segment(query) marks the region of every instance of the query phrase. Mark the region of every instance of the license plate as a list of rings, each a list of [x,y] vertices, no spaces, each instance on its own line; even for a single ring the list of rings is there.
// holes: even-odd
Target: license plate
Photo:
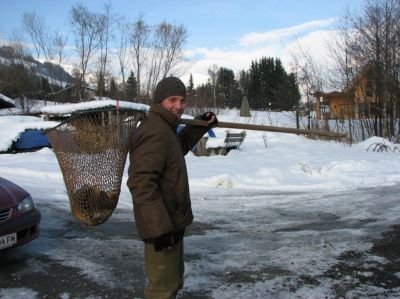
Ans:
[[[15,233],[10,234],[1,236],[0,237],[0,249],[1,249],[12,246],[13,244],[17,243],[17,234]]]

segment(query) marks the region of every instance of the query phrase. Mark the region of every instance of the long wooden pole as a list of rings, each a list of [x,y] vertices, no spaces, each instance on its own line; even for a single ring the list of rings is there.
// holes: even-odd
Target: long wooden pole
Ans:
[[[311,130],[281,127],[271,126],[257,125],[240,123],[224,122],[219,121],[216,127],[224,128],[228,128],[249,130],[253,130],[275,132],[286,133],[307,135],[311,135],[322,136],[332,138],[345,138],[346,134],[334,132],[330,132]],[[207,127],[209,125],[206,121],[194,119],[181,119],[179,123],[187,125],[203,126]]]

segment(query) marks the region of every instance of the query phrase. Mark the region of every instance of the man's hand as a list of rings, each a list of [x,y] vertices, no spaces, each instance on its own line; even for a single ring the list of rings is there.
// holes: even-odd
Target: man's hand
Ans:
[[[174,237],[172,232],[170,232],[153,239],[154,240],[154,248],[157,253],[159,251],[171,249],[175,243],[174,241]]]
[[[196,119],[198,119],[202,120],[207,121],[210,127],[216,127],[218,123],[218,120],[216,116],[213,112],[209,111],[197,116]]]

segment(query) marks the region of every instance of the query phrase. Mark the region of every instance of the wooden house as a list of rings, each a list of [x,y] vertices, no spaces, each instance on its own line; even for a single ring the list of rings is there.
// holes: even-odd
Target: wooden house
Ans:
[[[375,86],[374,82],[372,79],[372,66],[370,63],[360,71],[348,85],[348,86],[341,91],[335,91],[327,93],[320,92],[318,91],[313,94],[316,98],[316,115],[317,119],[325,118],[346,119],[359,119],[365,116],[369,116],[374,108],[376,103]]]

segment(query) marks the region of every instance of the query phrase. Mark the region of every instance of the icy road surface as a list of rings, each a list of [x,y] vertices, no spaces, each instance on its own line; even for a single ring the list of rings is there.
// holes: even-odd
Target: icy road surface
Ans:
[[[192,196],[195,221],[188,231],[185,240],[186,281],[178,298],[335,298],[374,297],[395,298],[400,296],[400,233],[396,224],[400,224],[400,186],[337,192],[271,193],[218,189],[202,192],[195,190]],[[49,198],[38,198],[38,207],[42,212],[41,237],[25,246],[0,253],[0,298],[143,298],[142,288],[145,283],[143,268],[142,242],[137,240],[136,231],[131,209],[119,207],[107,223],[94,227],[87,227],[77,222],[68,210],[59,207],[49,199],[55,194],[48,194]]]

